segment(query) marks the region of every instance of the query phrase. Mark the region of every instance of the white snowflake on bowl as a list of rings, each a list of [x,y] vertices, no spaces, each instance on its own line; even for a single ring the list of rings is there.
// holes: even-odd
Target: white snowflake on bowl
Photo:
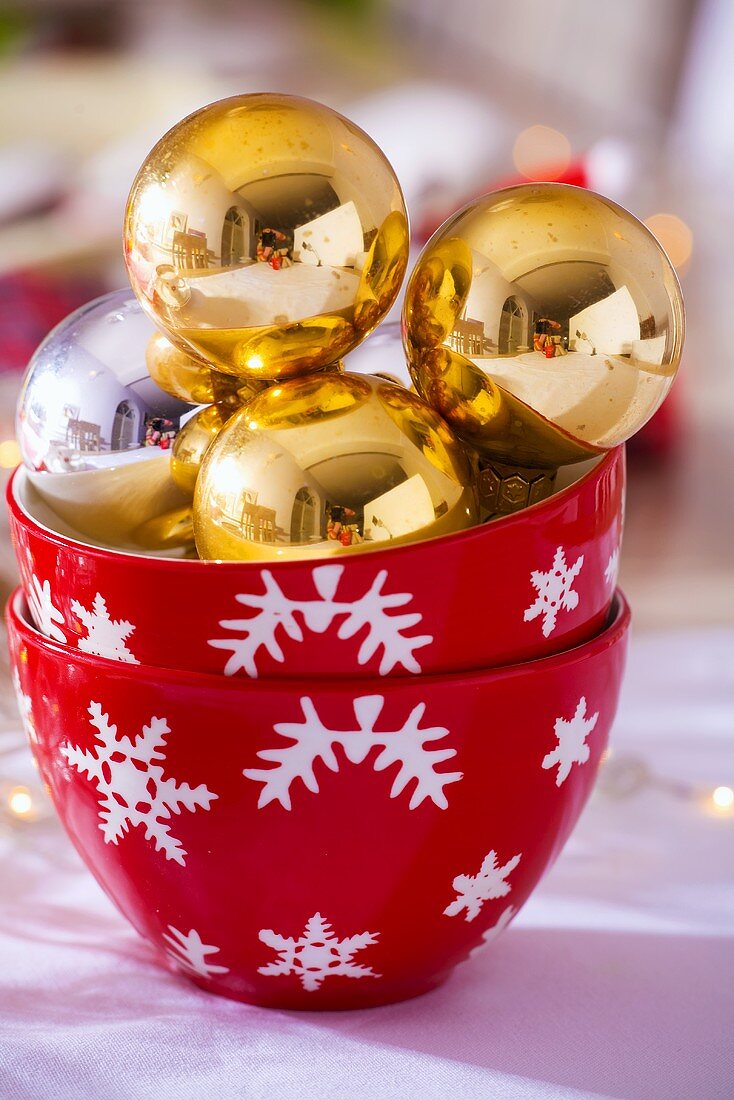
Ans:
[[[65,634],[58,626],[65,624],[62,612],[54,605],[50,582],[46,579],[42,584],[33,572],[27,596],[29,608],[33,621],[39,631],[50,638],[63,643],[67,641]]]
[[[125,620],[111,620],[104,598],[98,592],[94,598],[91,611],[78,601],[72,601],[71,608],[87,631],[87,636],[78,638],[78,647],[81,651],[113,660],[135,664],[140,663],[125,644],[135,630],[135,625]]]
[[[531,582],[537,593],[537,599],[524,611],[524,622],[530,622],[542,615],[542,632],[545,637],[549,636],[556,627],[557,617],[560,610],[570,611],[578,606],[579,596],[572,586],[584,563],[584,556],[580,555],[571,566],[567,565],[564,548],[560,545],[556,550],[552,566],[547,572],[535,571],[531,572]]]
[[[228,967],[211,963],[207,960],[207,956],[218,954],[221,950],[213,945],[205,944],[196,930],[192,928],[187,935],[173,926],[168,925],[170,935],[164,934],[163,938],[169,945],[165,952],[175,963],[187,972],[206,978],[216,974],[222,974],[230,972]]]
[[[383,771],[396,763],[400,765],[393,781],[389,797],[396,798],[415,779],[415,785],[408,805],[411,811],[428,799],[441,809],[446,809],[448,804],[444,787],[463,778],[461,772],[436,772],[436,765],[456,756],[454,748],[430,749],[426,745],[443,739],[450,732],[444,727],[421,727],[420,722],[425,712],[425,703],[416,705],[401,726],[387,731],[375,730],[385,701],[382,695],[356,697],[353,703],[356,725],[343,730],[332,730],[323,723],[311,698],[300,698],[303,722],[281,723],[274,726],[274,732],[292,741],[290,745],[260,751],[257,756],[275,766],[265,769],[246,769],[243,773],[247,778],[263,784],[258,803],[261,808],[276,800],[287,810],[291,810],[291,785],[299,778],[310,792],[318,793],[319,788],[313,767],[319,758],[332,772],[339,772],[339,763],[333,747],[340,745],[350,763],[361,764],[375,746],[380,749],[372,765],[375,771]]]
[[[171,835],[169,822],[173,814],[180,814],[182,807],[193,812],[198,808],[209,809],[211,801],[217,797],[202,784],[194,788],[170,778],[164,778],[165,740],[170,728],[165,719],[153,717],[137,737],[117,736],[117,726],[110,724],[108,715],[103,713],[100,702],[90,702],[89,711],[91,724],[97,731],[93,750],[85,750],[65,742],[59,750],[69,763],[95,784],[100,795],[100,826],[106,843],[116,844],[130,829],[141,825],[145,831],[145,839],[153,841],[156,851],[163,851],[167,859],[184,865],[186,853],[179,840]]]
[[[359,979],[366,977],[381,978],[371,967],[354,963],[353,958],[357,952],[377,942],[380,933],[365,932],[340,939],[336,936],[330,924],[317,912],[309,919],[301,936],[296,939],[281,935],[269,929],[259,931],[259,939],[278,954],[278,959],[258,968],[259,973],[266,976],[297,975],[304,989],[310,992],[318,990],[325,979],[337,976]]]
[[[574,715],[569,721],[561,717],[556,719],[554,729],[557,740],[557,746],[546,755],[542,762],[542,769],[550,769],[557,766],[556,785],[560,787],[569,775],[573,765],[585,763],[589,759],[590,750],[586,742],[587,737],[595,727],[599,716],[598,712],[589,717],[586,714],[587,699],[581,696]]]
[[[500,915],[495,924],[486,929],[482,936],[482,941],[470,951],[470,957],[475,957],[484,952],[488,945],[492,943],[510,923],[516,914],[517,910],[514,906],[507,906]]]
[[[617,545],[609,556],[607,564],[604,571],[604,576],[608,585],[613,588],[616,584],[619,568],[620,549]]]
[[[264,590],[262,594],[240,593],[234,597],[243,606],[254,609],[256,613],[249,618],[221,620],[219,626],[243,634],[240,638],[210,639],[209,646],[232,652],[224,667],[225,674],[231,676],[243,670],[251,677],[256,678],[258,653],[262,648],[277,662],[284,663],[285,657],[279,638],[280,633],[300,644],[304,639],[303,624],[312,633],[323,634],[336,618],[343,616],[336,635],[341,640],[350,639],[366,626],[367,632],[361,643],[357,658],[360,665],[365,665],[381,649],[379,673],[384,676],[400,664],[407,672],[418,673],[422,670],[415,652],[433,641],[432,635],[410,635],[406,633],[422,621],[420,612],[394,614],[388,613],[409,603],[414,597],[409,593],[390,593],[383,590],[388,577],[387,570],[380,570],[368,591],[356,600],[349,601],[337,599],[337,591],[345,565],[327,565],[313,568],[312,577],[318,599],[296,600],[286,596],[272,572],[264,568],[261,574]]]
[[[23,691],[17,666],[13,668],[13,684],[19,713],[24,730],[28,739],[32,744],[36,744],[38,739],[34,723],[31,697]]]
[[[503,865],[499,865],[496,850],[491,850],[484,859],[476,875],[461,874],[455,877],[452,884],[458,896],[444,909],[444,914],[451,917],[456,916],[465,910],[465,921],[472,921],[477,917],[486,901],[506,896],[511,891],[511,884],[505,880],[519,863],[522,853],[517,854]]]

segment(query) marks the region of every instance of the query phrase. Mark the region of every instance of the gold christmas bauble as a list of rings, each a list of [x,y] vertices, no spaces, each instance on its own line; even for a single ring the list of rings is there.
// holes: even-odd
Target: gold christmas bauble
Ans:
[[[628,439],[652,416],[669,391],[680,363],[685,320],[680,289],[673,267],[656,239],[635,217],[611,201],[582,189],[556,184],[527,184],[490,194],[468,205],[442,226],[424,248],[408,285],[403,317],[406,352],[417,389],[486,460],[548,470],[595,455]]]
[[[176,347],[163,333],[155,332],[151,337],[146,348],[146,363],[150,376],[163,391],[179,399],[194,405],[206,405],[214,402],[236,408],[250,400],[267,383],[250,380],[241,380],[214,370],[207,364]]]
[[[174,442],[171,458],[171,475],[174,482],[182,491],[193,497],[197,478],[205,455],[208,449],[234,411],[229,407],[212,404],[197,411],[183,426]]]
[[[232,416],[208,450],[198,478],[194,503],[194,526],[197,548],[201,558],[239,560],[289,559],[358,552],[431,537],[471,526],[477,519],[473,462],[442,419],[417,396],[392,383],[348,373],[297,378],[269,388]]]
[[[261,380],[284,379],[323,368],[354,348],[382,319],[394,302],[408,263],[408,224],[404,200],[392,167],[374,142],[354,124],[323,105],[304,99],[267,93],[237,96],[205,107],[176,125],[151,151],[132,186],[125,218],[125,254],[131,283],[142,304],[175,345],[229,374]]]

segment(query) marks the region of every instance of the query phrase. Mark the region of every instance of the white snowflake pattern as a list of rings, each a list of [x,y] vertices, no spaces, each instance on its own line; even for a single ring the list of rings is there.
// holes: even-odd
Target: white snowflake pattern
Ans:
[[[168,928],[171,935],[164,934],[163,939],[170,945],[165,951],[173,961],[186,971],[208,979],[211,975],[229,973],[229,967],[213,964],[207,960],[207,956],[220,953],[220,949],[214,945],[204,944],[197,930],[191,929],[187,935],[169,924]]]
[[[142,826],[145,830],[145,839],[153,841],[156,851],[164,851],[166,858],[184,865],[186,853],[179,840],[171,835],[168,821],[184,807],[193,812],[198,808],[209,809],[211,801],[218,797],[201,784],[194,788],[170,778],[164,778],[165,740],[170,728],[165,719],[153,717],[138,737],[117,736],[117,727],[110,724],[108,715],[103,713],[100,702],[91,702],[89,707],[90,723],[97,731],[93,750],[85,750],[65,742],[59,750],[69,763],[96,785],[101,798],[100,825],[106,843],[116,844],[131,828]]]
[[[618,545],[610,554],[604,573],[605,580],[610,587],[614,588],[618,576],[620,552]]]
[[[64,625],[64,618],[60,611],[54,604],[49,580],[41,583],[35,573],[31,577],[31,582],[27,595],[30,612],[36,626],[45,636],[66,644],[67,638],[58,625]]]
[[[542,769],[550,769],[558,765],[555,784],[560,787],[569,775],[573,765],[585,763],[589,759],[590,750],[586,742],[587,735],[595,728],[599,716],[598,712],[589,717],[586,716],[587,699],[582,695],[572,719],[568,720],[559,717],[555,722],[554,729],[557,740],[557,746],[546,755],[542,762]]]
[[[251,618],[219,621],[222,628],[243,633],[241,638],[211,639],[208,645],[232,652],[223,670],[228,677],[244,670],[251,678],[257,678],[257,655],[262,648],[275,660],[282,663],[285,659],[278,635],[281,630],[287,638],[299,643],[305,639],[299,615],[307,629],[315,633],[324,633],[338,616],[344,616],[336,635],[341,640],[350,639],[366,626],[367,632],[358,650],[358,663],[365,666],[381,647],[379,674],[386,675],[399,664],[408,672],[418,673],[422,670],[414,652],[434,641],[431,635],[405,635],[422,621],[420,612],[389,614],[392,610],[403,607],[414,598],[410,593],[391,593],[383,591],[388,575],[387,570],[379,571],[367,593],[352,602],[337,599],[337,589],[345,568],[342,564],[314,567],[312,576],[318,599],[294,600],[286,596],[270,570],[264,569],[261,574],[264,590],[262,594],[237,594],[234,599],[246,607],[257,609]]]
[[[341,976],[356,979],[381,976],[370,967],[352,962],[356,952],[376,943],[380,933],[364,932],[341,939],[336,936],[329,922],[317,913],[308,920],[303,933],[298,939],[283,936],[265,928],[259,932],[260,940],[275,951],[280,957],[257,969],[259,973],[267,976],[298,975],[304,990],[311,992],[318,990],[326,978]]]
[[[562,609],[569,611],[577,608],[579,596],[572,586],[584,563],[584,556],[580,555],[572,566],[567,566],[564,547],[559,546],[556,550],[552,567],[548,572],[536,571],[531,572],[531,582],[537,593],[536,601],[524,611],[524,622],[531,622],[539,616],[543,616],[542,633],[546,638],[555,630],[558,612]]]
[[[106,602],[99,592],[94,597],[91,612],[77,600],[71,602],[71,607],[87,631],[87,637],[79,638],[78,648],[84,652],[123,662],[137,664],[138,660],[125,644],[135,630],[135,625],[125,620],[112,620],[107,609]]]
[[[416,705],[399,729],[383,732],[375,729],[384,704],[383,695],[357,697],[353,704],[357,727],[344,730],[332,730],[323,723],[310,697],[300,698],[303,722],[276,724],[273,731],[294,742],[288,746],[260,751],[257,756],[275,765],[266,769],[246,769],[243,773],[247,778],[263,784],[258,803],[260,808],[276,800],[287,810],[291,810],[291,786],[298,777],[309,791],[318,794],[319,788],[313,767],[318,758],[333,772],[338,772],[340,766],[333,746],[340,745],[347,759],[354,764],[361,764],[374,747],[381,748],[373,762],[374,771],[383,771],[397,762],[400,766],[393,781],[389,797],[394,798],[401,794],[412,780],[416,781],[409,803],[411,811],[427,799],[443,810],[449,805],[443,787],[462,778],[463,772],[436,772],[435,766],[455,756],[457,750],[450,748],[428,750],[427,744],[443,739],[449,732],[445,727],[420,727],[426,704]]]
[[[35,728],[32,710],[32,701],[30,696],[23,691],[18,669],[14,667],[13,672],[13,682],[17,703],[19,713],[24,730],[29,741],[33,744],[37,743],[38,738]]]
[[[519,864],[522,853],[516,855],[503,865],[498,864],[496,850],[491,850],[483,860],[479,872],[474,876],[460,873],[454,880],[452,884],[458,895],[444,910],[444,914],[451,917],[459,915],[465,909],[465,921],[472,921],[478,916],[484,903],[488,900],[504,897],[511,891],[511,884],[506,881],[507,877]]]
[[[483,933],[481,942],[470,951],[470,957],[474,957],[484,952],[487,946],[494,941],[509,924],[515,916],[517,911],[514,906],[508,906],[503,911],[495,923],[487,929]]]

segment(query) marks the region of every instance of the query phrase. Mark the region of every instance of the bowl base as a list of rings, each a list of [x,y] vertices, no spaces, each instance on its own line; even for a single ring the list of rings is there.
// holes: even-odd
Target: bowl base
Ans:
[[[185,974],[173,969],[173,973],[187,980],[205,992],[258,1007],[284,1011],[297,1011],[318,1012],[356,1010],[380,1007],[416,998],[432,992],[448,980],[451,970],[421,982],[407,982],[398,986],[394,984],[388,991],[384,987],[374,990],[346,988],[330,991],[323,987],[317,991],[311,992],[293,988],[267,994],[260,991],[240,991],[224,985],[215,985],[209,981]]]

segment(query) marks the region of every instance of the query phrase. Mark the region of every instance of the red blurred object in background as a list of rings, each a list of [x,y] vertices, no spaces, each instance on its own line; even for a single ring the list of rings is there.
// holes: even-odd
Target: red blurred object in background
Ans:
[[[515,175],[504,179],[487,181],[486,186],[475,187],[450,209],[446,208],[429,207],[424,210],[413,231],[414,239],[422,245],[453,213],[484,194],[525,183],[538,182],[558,182],[586,188],[589,187],[589,175],[583,160],[578,160],[569,165],[560,175],[551,171],[545,179],[539,173],[537,178],[531,180],[521,175]]]
[[[104,288],[91,280],[79,281],[59,277],[55,278],[29,272],[20,272],[0,278],[0,372],[24,370],[35,348],[57,324],[72,311],[102,293]]]

